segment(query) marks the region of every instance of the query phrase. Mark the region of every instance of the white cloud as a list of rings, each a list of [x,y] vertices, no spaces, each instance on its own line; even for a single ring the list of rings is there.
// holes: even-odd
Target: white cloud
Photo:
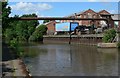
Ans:
[[[9,2],[21,2],[19,1],[26,2],[118,2],[120,0],[9,0]]]
[[[10,6],[12,9],[13,10],[21,11],[26,12],[35,12],[35,13],[39,11],[41,11],[48,10],[52,8],[52,6],[46,3],[39,3],[35,4],[28,2],[30,3],[26,2],[20,2],[18,3],[14,4],[16,5],[10,5]]]

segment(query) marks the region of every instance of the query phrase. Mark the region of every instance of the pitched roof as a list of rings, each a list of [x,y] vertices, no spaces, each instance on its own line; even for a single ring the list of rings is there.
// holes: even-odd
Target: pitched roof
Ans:
[[[76,15],[74,14],[79,15],[85,13],[88,11],[92,11],[92,12],[96,13],[94,10],[90,9],[86,10],[85,10],[75,13],[72,14],[65,17],[71,17]]]
[[[108,14],[111,14],[109,12],[105,10],[102,10],[97,13],[102,14],[104,14],[104,12]]]
[[[119,16],[120,18],[120,14],[115,14],[111,16],[113,20],[120,20]]]
[[[50,21],[42,24],[45,25],[49,24],[53,22],[57,22],[55,21]],[[40,25],[37,25],[39,26],[36,26],[37,29]]]
[[[98,11],[100,12],[95,12],[94,10],[90,9],[76,13],[74,13],[70,15],[66,16],[67,17],[75,17],[73,16],[78,15],[88,12],[86,11],[91,11],[95,13],[104,14],[103,12],[107,13],[105,14],[110,14],[108,11],[104,10]]]
[[[86,13],[87,11],[91,11],[95,13],[96,13],[94,10],[90,9],[87,10],[82,13]]]

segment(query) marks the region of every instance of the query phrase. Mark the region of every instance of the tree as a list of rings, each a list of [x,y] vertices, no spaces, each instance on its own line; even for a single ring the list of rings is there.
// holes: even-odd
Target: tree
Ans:
[[[50,21],[50,20],[44,20],[43,23],[51,22]]]
[[[36,20],[28,20],[30,21],[26,20],[21,20],[23,21],[19,20],[21,21],[15,21],[11,24],[12,26],[10,27],[14,28],[15,31],[17,36],[18,40],[23,41],[28,41],[29,38],[35,30],[36,26],[40,23]],[[24,14],[26,15],[22,15],[21,17],[37,17],[37,15],[35,14]],[[18,18],[19,16],[15,15],[17,16],[14,16],[14,18]]]
[[[40,25],[31,36],[30,35],[29,41],[42,41],[43,39],[43,35],[46,34],[47,29],[46,25]]]
[[[12,38],[11,37],[13,38],[14,35],[14,37],[15,39],[16,37],[18,41],[28,41],[29,38],[35,30],[36,26],[40,23],[36,20],[28,20],[30,21],[26,20],[10,20],[9,25],[9,27],[5,29],[5,36],[7,40],[9,40]],[[26,15],[22,15],[21,17],[37,17],[37,15],[35,14],[24,14]],[[20,16],[17,15],[15,15],[14,18],[18,18]],[[10,33],[7,31],[11,30],[13,31],[10,31]],[[13,36],[10,35],[8,34],[12,34]],[[7,39],[9,38],[10,38],[10,39]]]
[[[24,24],[20,26],[23,28],[21,28],[23,31],[23,35],[27,41],[29,38],[35,30],[36,26],[40,23],[36,20],[32,20],[28,21],[21,21],[21,24]],[[25,15],[20,16],[22,17],[37,17],[37,15],[35,14],[27,14]]]
[[[9,18],[10,20],[9,15],[11,12],[11,8],[6,6],[9,4],[6,2],[2,2],[2,32],[6,31],[4,30],[9,27],[9,24],[10,21]]]
[[[103,38],[103,42],[107,43],[112,42],[116,35],[116,33],[115,29],[111,29],[107,30],[104,34]]]

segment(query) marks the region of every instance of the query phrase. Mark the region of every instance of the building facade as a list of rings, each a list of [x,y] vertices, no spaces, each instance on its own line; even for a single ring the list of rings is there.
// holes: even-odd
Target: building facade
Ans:
[[[49,35],[53,35],[55,33],[55,29],[56,21],[51,21],[44,24],[45,25],[47,26],[47,34]]]
[[[115,21],[112,20],[118,20],[118,14],[111,14],[107,11],[106,10],[102,10],[98,12],[93,11],[95,10],[89,9],[87,10],[82,12],[71,14],[73,15],[67,16],[65,17],[76,18],[109,18],[109,23],[105,22],[107,21],[95,20],[94,21],[88,20],[60,20],[61,23],[66,22],[78,22],[80,26],[81,25],[89,26],[95,24],[93,25],[97,28],[100,28],[106,26],[106,27],[109,26],[110,28],[114,28],[115,26]],[[48,35],[52,35],[55,34],[56,30],[56,28],[55,27],[57,22],[54,20],[52,21],[51,21],[47,23],[44,24],[47,26],[48,29],[47,32]],[[118,27],[120,30],[120,20],[118,23]]]
[[[78,13],[75,13],[69,16],[66,17],[75,18],[105,18],[101,15],[104,15],[109,16],[110,14],[108,11],[104,10],[102,10],[98,12],[93,11],[92,9],[88,9],[88,10]],[[61,20],[61,22],[78,22],[80,26],[81,25],[84,25],[89,26],[93,24],[97,27],[101,27],[101,22],[103,21],[99,21],[95,20],[94,22],[90,20]],[[113,21],[110,20],[111,26],[113,25]],[[104,22],[105,22],[105,21],[104,20]]]

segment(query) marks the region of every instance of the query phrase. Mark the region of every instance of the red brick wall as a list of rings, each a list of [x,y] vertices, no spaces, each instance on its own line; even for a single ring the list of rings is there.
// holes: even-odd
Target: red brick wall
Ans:
[[[119,24],[119,31],[120,29],[120,20],[118,26]]]
[[[112,19],[111,22],[110,20],[111,28],[114,28],[114,21]]]
[[[80,13],[82,19],[83,18],[88,18],[87,15],[88,13],[92,14],[92,18],[99,18],[100,16],[100,14],[110,14],[110,13],[104,10],[101,11],[97,13],[90,9],[88,10],[87,10],[81,14]],[[91,25],[90,21],[88,20],[81,20],[81,22],[77,21],[79,20],[75,20],[72,22],[78,22],[80,26],[81,25],[88,25],[86,26]],[[96,27],[98,27],[100,23],[100,21],[96,21],[95,19],[94,23]],[[63,20],[61,21],[64,22],[69,22],[71,21]],[[112,20],[111,23],[112,27],[114,24]],[[86,17],[83,16],[86,15]],[[78,14],[78,16],[79,16],[79,15]],[[76,17],[77,17],[77,16],[76,15]]]
[[[103,10],[98,13],[100,14],[111,14],[105,10]]]
[[[48,31],[47,29],[47,34],[53,34],[55,31],[55,26],[56,22],[54,21],[53,21],[48,24],[47,25]]]

